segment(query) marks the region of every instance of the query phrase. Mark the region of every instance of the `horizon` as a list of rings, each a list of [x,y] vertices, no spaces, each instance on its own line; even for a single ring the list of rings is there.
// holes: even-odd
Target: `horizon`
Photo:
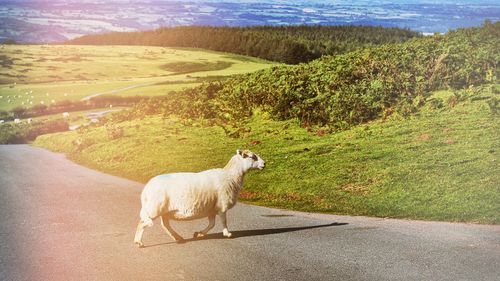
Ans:
[[[476,1],[420,1],[412,0],[390,1],[379,0],[373,1],[357,1],[353,3],[346,1],[331,1],[327,2],[314,0],[297,1],[261,0],[232,1],[194,0],[161,1],[155,0],[137,2],[125,0],[102,1],[98,0],[70,1],[33,1],[11,0],[0,2],[0,41],[11,40],[22,43],[47,43],[62,42],[85,35],[103,33],[151,30],[163,27],[184,26],[233,26],[238,27],[268,25],[275,26],[298,25],[361,25],[406,28],[426,34],[441,33],[459,28],[479,26],[486,20],[494,22],[500,20],[500,4],[488,0]],[[117,3],[121,4],[119,8],[115,7]]]

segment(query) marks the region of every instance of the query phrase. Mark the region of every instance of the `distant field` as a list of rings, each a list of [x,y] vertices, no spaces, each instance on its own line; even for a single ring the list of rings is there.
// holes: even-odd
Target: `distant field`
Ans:
[[[163,95],[171,91],[195,86],[206,80],[220,79],[230,75],[250,72],[269,67],[271,63],[263,60],[237,55],[194,49],[178,49],[158,47],[128,46],[72,46],[50,45],[5,45],[0,50],[0,110],[8,110],[18,106],[30,107],[39,104],[48,105],[57,101],[67,99],[78,100],[89,96],[103,94],[128,95]]]

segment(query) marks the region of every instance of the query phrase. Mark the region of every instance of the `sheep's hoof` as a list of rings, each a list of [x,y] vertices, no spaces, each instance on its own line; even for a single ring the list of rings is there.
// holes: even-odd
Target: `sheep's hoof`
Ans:
[[[137,241],[133,242],[138,245],[137,246],[140,248],[143,248],[144,246],[145,245],[141,242]]]
[[[201,232],[194,232],[193,237],[194,238],[198,238],[203,237],[206,235]]]

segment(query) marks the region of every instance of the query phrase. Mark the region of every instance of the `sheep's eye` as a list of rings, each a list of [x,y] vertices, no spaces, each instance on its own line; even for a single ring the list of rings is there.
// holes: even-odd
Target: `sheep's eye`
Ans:
[[[258,158],[254,153],[251,158],[255,161],[259,160],[258,159]]]

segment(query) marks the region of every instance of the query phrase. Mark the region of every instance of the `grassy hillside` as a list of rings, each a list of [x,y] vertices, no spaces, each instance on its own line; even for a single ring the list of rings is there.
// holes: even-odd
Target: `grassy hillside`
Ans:
[[[494,95],[491,87],[485,87],[454,103],[446,103],[454,94],[450,91],[434,92],[432,98],[435,102],[427,104],[418,114],[408,119],[394,118],[369,123],[335,134],[325,134],[321,129],[313,131],[300,127],[297,119],[274,121],[266,113],[256,112],[238,131],[238,137],[230,137],[219,127],[207,127],[203,120],[197,122],[157,115],[124,122],[110,121],[107,125],[70,132],[42,136],[37,138],[35,145],[66,153],[72,160],[102,171],[144,182],[154,175],[177,171],[196,171],[223,166],[237,148],[249,148],[258,153],[267,161],[266,170],[249,174],[241,197],[245,201],[268,206],[342,214],[487,223],[500,223],[500,176],[499,172],[500,124],[489,102]]]
[[[281,207],[334,213],[489,223],[500,223],[500,175],[498,171],[498,148],[500,144],[498,115],[499,103],[498,65],[500,61],[500,23],[486,23],[483,27],[457,30],[446,34],[412,40],[402,43],[371,47],[336,56],[328,56],[309,63],[292,66],[282,65],[216,82],[204,83],[198,87],[143,101],[129,110],[114,114],[101,123],[72,132],[39,137],[34,144],[66,153],[77,162],[111,173],[142,181],[161,173],[177,171],[197,171],[224,164],[237,148],[250,147],[268,161],[268,170],[249,176],[243,199],[258,204]]]
[[[406,116],[417,112],[419,107],[425,104],[430,92],[439,89],[462,89],[474,85],[493,82],[497,80],[500,58],[500,22],[493,24],[489,23],[482,27],[458,30],[446,34],[412,40],[404,43],[372,47],[337,56],[327,56],[309,63],[295,66],[277,66],[250,74],[237,76],[221,82],[215,82],[187,90],[177,95],[149,102],[139,109],[139,116],[145,112],[172,113],[188,118],[198,118],[213,119],[222,124],[234,123],[249,117],[255,109],[263,110],[278,120],[298,118],[304,126],[327,126],[329,130],[336,131],[342,130],[354,125],[396,114]]]
[[[230,75],[250,72],[270,67],[271,63],[259,59],[223,53],[192,49],[178,49],[136,46],[69,46],[47,45],[4,45],[0,51],[0,110],[9,110],[19,106],[26,107],[43,104],[48,105],[64,100],[77,100],[97,94],[109,94],[126,96],[135,95],[149,96],[166,94],[170,91],[197,86],[202,82],[225,78]]]
[[[307,62],[325,55],[334,55],[344,53],[368,46],[389,43],[399,43],[415,37],[422,37],[419,33],[405,29],[368,26],[302,26],[268,26],[234,27],[186,26],[162,28],[150,31],[128,32],[117,32],[93,35],[87,35],[68,41],[67,44],[100,45],[142,45],[176,47],[194,47],[239,54],[262,58],[268,60],[292,64]]]

